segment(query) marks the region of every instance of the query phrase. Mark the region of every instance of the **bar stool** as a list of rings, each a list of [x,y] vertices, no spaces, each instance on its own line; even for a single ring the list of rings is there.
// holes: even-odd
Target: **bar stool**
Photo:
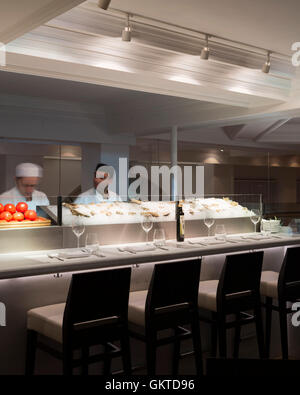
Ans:
[[[272,312],[273,310],[279,312],[280,330],[281,339],[282,357],[284,359],[288,359],[288,342],[287,319],[287,314],[293,313],[291,309],[287,307],[287,302],[295,302],[300,299],[300,247],[287,248],[283,263],[280,272],[268,271],[263,271],[261,279],[261,295],[265,297],[265,304],[262,305],[266,307],[266,351],[267,357],[269,357],[270,351],[271,332]],[[278,306],[273,306],[273,299],[278,300]]]
[[[73,274],[66,303],[62,303],[35,308],[27,312],[27,331],[26,374],[30,375],[34,373],[36,348],[40,348],[55,357],[63,360],[63,375],[71,375],[74,367],[81,366],[81,374],[88,374],[88,364],[104,360],[105,374],[109,374],[107,367],[111,358],[121,356],[125,373],[131,375],[131,364],[127,318],[128,310],[128,303],[130,284],[131,268],[122,268],[110,270]],[[105,352],[89,356],[89,347],[95,345],[105,345]],[[74,359],[73,354],[76,349],[81,349],[81,358]],[[110,342],[120,339],[121,349]],[[44,339],[38,342],[39,335],[43,335]],[[49,338],[54,345],[49,346]]]
[[[200,319],[212,325],[211,342],[211,353],[212,357],[216,357],[217,351],[217,342],[219,334],[219,353],[220,357],[226,358],[227,354],[226,329],[235,327],[235,332],[234,351],[233,355],[236,359],[239,353],[240,333],[240,326],[254,322],[256,323],[256,332],[260,358],[264,358],[264,343],[260,301],[260,283],[261,271],[263,260],[263,251],[246,253],[226,256],[220,279],[200,282],[198,303],[199,308],[210,312],[210,319],[201,315]],[[232,313],[236,318],[228,322],[226,316]],[[249,310],[254,310],[253,316],[246,312]]]
[[[149,290],[130,292],[128,312],[129,330],[131,336],[140,340],[146,343],[146,350],[147,370],[149,375],[154,375],[156,368],[156,348],[165,344],[174,343],[174,349],[172,371],[174,376],[178,374],[179,357],[181,340],[192,338],[196,365],[197,375],[203,375],[201,343],[197,302],[201,263],[201,258],[196,260],[166,263],[155,265],[150,284]],[[172,335],[158,338],[158,333],[166,329],[171,329]],[[191,324],[191,330],[181,327],[188,324]]]

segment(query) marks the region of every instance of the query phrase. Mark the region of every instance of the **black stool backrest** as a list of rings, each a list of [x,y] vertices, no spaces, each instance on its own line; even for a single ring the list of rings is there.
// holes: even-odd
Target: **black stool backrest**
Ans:
[[[195,259],[195,260],[172,262],[170,263],[156,264],[154,268],[148,292],[146,303],[146,323],[157,317],[174,312],[174,315],[182,311],[197,311],[199,282],[200,278],[201,263],[201,259]]]
[[[241,309],[244,305],[246,309],[248,304],[251,309],[251,305],[259,298],[260,292],[260,282],[264,251],[236,254],[227,256],[222,271],[218,286],[217,297],[217,301],[219,308],[223,308],[225,304],[229,310]]]
[[[278,283],[278,287],[279,297],[291,297],[300,298],[300,247],[294,247],[290,248],[287,248],[284,260],[280,271]]]
[[[70,336],[73,330],[77,333],[94,328],[96,329],[111,324],[123,324],[127,322],[129,292],[130,286],[131,268],[122,268],[120,269],[114,269],[92,272],[73,274],[66,303],[64,315],[63,328],[64,336]]]

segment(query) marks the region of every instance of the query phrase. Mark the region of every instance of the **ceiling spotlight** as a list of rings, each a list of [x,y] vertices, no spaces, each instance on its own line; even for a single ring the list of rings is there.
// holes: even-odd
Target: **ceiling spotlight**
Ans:
[[[209,45],[208,46],[208,41],[209,35],[205,35],[206,44],[205,45],[201,51],[201,53],[200,58],[204,60],[208,60],[210,52]]]
[[[267,73],[269,73],[271,64],[270,59],[271,52],[269,50],[267,54],[267,59],[262,68],[262,72]]]
[[[126,42],[130,42],[131,40],[131,32],[132,32],[131,30],[129,18],[129,14],[127,14],[127,18],[126,25],[123,30],[122,33],[122,41]]]
[[[107,10],[110,4],[111,0],[99,0],[98,3],[98,7],[102,9]]]

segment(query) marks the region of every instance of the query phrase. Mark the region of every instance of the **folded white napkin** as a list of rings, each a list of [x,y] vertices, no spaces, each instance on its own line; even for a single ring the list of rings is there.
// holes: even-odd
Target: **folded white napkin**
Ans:
[[[209,240],[206,239],[199,241],[189,241],[189,244],[197,246],[198,245],[202,245],[204,246],[209,245],[213,245],[222,244],[226,242],[225,240],[221,240],[213,239]]]
[[[247,240],[262,240],[271,239],[274,237],[270,236],[259,235],[255,236],[242,236],[242,239]]]
[[[87,252],[81,251],[72,251],[67,252],[60,252],[58,255],[58,257],[65,259],[71,259],[78,258],[82,258],[91,256],[91,254]]]
[[[135,253],[138,252],[153,251],[157,249],[156,248],[154,245],[151,245],[147,246],[135,246],[129,247],[131,246],[123,247],[124,252],[125,251],[131,252]]]

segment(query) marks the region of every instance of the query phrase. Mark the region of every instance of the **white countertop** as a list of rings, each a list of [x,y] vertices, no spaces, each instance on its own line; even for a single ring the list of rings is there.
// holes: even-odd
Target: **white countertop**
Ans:
[[[125,245],[114,245],[101,247],[101,252],[105,257],[92,256],[81,258],[59,260],[56,258],[49,258],[48,254],[57,254],[62,251],[70,251],[66,250],[37,251],[0,254],[0,279],[4,279],[38,275],[72,271],[87,270],[124,265],[139,264],[164,261],[183,258],[190,258],[200,256],[220,254],[227,254],[233,252],[253,250],[284,246],[300,245],[300,235],[276,235],[258,240],[254,239],[246,239],[246,237],[250,237],[254,234],[245,234],[241,235],[228,236],[228,240],[217,244],[201,245],[189,243],[199,242],[207,244],[211,242],[215,244],[215,238],[200,238],[186,239],[184,243],[178,243],[174,240],[166,243],[167,250],[157,249],[150,251],[132,253],[128,252],[121,252],[117,249]],[[134,244],[130,244],[130,247],[140,247],[146,244],[139,243]]]

